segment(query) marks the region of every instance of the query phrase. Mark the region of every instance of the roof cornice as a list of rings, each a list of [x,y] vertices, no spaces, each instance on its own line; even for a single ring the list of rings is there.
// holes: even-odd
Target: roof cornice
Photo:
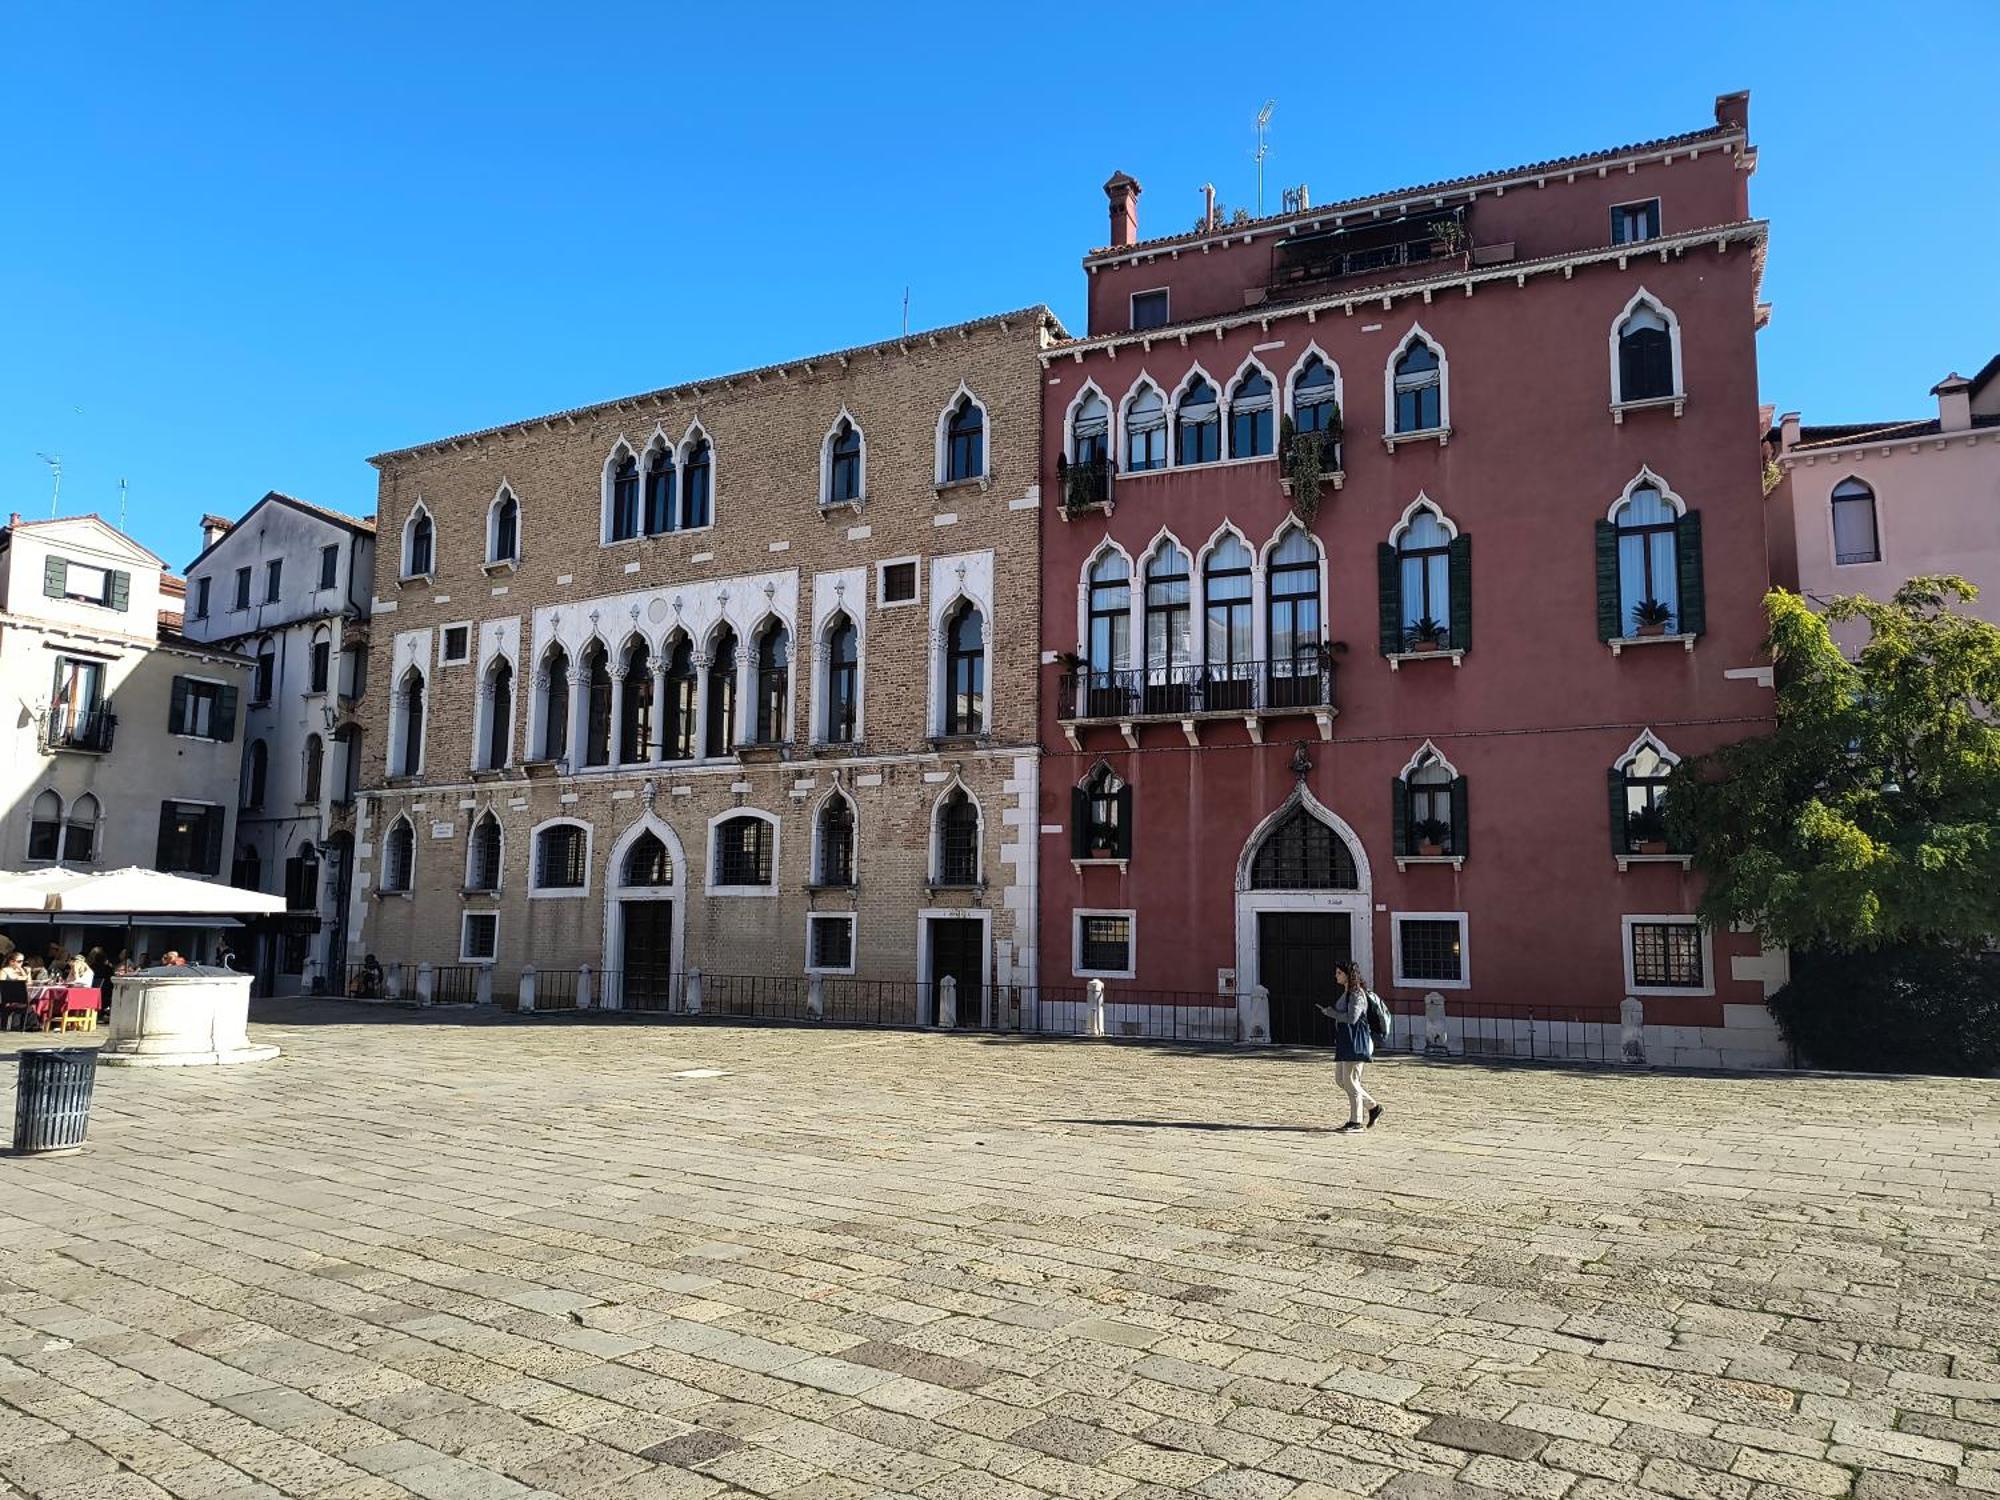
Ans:
[[[1078,359],[1095,351],[1140,346],[1149,351],[1156,344],[1186,345],[1197,336],[1220,338],[1230,330],[1304,316],[1313,321],[1324,312],[1350,312],[1366,304],[1380,304],[1386,311],[1395,300],[1419,297],[1428,304],[1442,291],[1463,288],[1468,296],[1475,286],[1512,280],[1524,286],[1529,277],[1558,273],[1568,275],[1579,268],[1614,263],[1622,270],[1633,260],[1666,258],[1708,245],[1721,249],[1735,243],[1762,244],[1768,231],[1768,221],[1749,220],[1585,252],[1565,254],[1395,283],[1381,283],[1328,297],[1260,306],[1223,317],[1139,332],[1126,332],[1076,340],[1049,348],[1040,355],[1044,369],[1064,358]]]

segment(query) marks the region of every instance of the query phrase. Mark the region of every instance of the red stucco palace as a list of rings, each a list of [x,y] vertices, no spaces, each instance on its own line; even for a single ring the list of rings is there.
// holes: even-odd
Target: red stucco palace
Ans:
[[[1698,884],[1658,824],[1659,781],[1675,760],[1766,729],[1773,702],[1759,601],[1767,585],[1755,349],[1766,227],[1751,215],[1747,95],[1719,98],[1713,124],[1683,135],[1503,170],[1141,240],[1138,182],[1109,180],[1111,243],[1086,255],[1088,332],[1043,353],[1040,965],[1044,983],[1104,979],[1112,1030],[1125,1007],[1172,997],[1200,1029],[1241,1029],[1267,993],[1274,1040],[1309,1039],[1332,958],[1349,954],[1406,1014],[1437,993],[1456,1017],[1613,1018],[1636,997],[1655,1061],[1753,1062],[1777,1056],[1764,998],[1784,967],[1751,933],[1704,932],[1691,920]]]

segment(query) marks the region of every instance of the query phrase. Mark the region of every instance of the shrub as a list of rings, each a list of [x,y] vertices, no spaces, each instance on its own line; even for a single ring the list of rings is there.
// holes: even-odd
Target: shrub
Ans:
[[[1864,952],[1801,951],[1794,954],[1792,980],[1768,1002],[1787,1039],[1811,1065],[1852,1070],[1985,1074],[2000,1068],[2000,958],[1948,947],[1902,946]]]

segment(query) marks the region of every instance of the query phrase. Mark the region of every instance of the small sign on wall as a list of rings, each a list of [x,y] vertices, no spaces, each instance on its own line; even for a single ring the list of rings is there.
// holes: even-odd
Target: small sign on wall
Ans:
[[[1234,968],[1220,968],[1217,972],[1217,995],[1222,996],[1233,996],[1236,992],[1236,985],[1237,973]]]
[[[441,840],[453,837],[455,830],[455,825],[451,822],[433,822],[430,829],[432,838]]]

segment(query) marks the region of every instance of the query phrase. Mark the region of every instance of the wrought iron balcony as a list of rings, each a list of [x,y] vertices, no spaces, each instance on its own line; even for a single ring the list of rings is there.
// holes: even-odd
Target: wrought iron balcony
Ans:
[[[1112,496],[1113,466],[1108,457],[1078,463],[1059,458],[1058,463],[1063,509],[1066,514],[1078,514],[1100,505],[1109,505]]]
[[[117,721],[116,715],[106,705],[86,710],[59,708],[44,711],[39,717],[40,731],[40,748],[44,751],[69,751],[102,754],[111,750]]]
[[[1059,719],[1067,723],[1120,723],[1148,719],[1179,720],[1207,717],[1251,717],[1296,714],[1329,715],[1334,705],[1334,665],[1315,654],[1279,661],[1102,670],[1085,668],[1065,673],[1060,686]]]

